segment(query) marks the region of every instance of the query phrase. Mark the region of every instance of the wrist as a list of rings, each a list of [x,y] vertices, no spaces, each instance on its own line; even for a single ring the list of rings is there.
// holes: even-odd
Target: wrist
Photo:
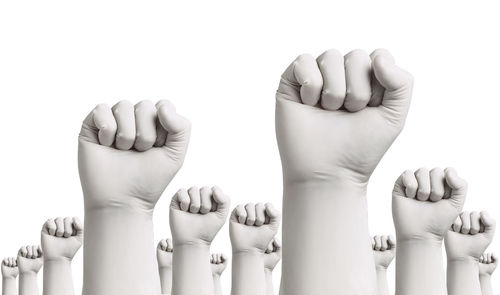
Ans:
[[[442,249],[442,244],[443,238],[440,238],[436,236],[413,236],[409,237],[396,234],[396,243],[397,247],[418,247],[433,248],[437,248]]]
[[[386,272],[388,267],[381,265],[376,265],[376,271],[379,272]]]
[[[478,261],[480,261],[476,258],[471,256],[448,256],[447,259],[448,263],[464,264],[478,265]]]
[[[35,277],[35,279],[38,273],[38,271],[32,270],[25,270],[21,271],[20,269],[19,274],[19,276],[22,276],[26,278],[31,277]]]
[[[360,182],[353,180],[338,178],[335,177],[327,179],[310,179],[298,181],[284,179],[284,188],[291,190],[304,190],[316,192],[329,192],[330,194],[336,192],[349,192],[349,194],[359,194],[365,196],[367,189],[367,182]]]
[[[234,249],[233,247],[232,251],[233,257],[234,255],[255,256],[262,256],[264,253],[264,251],[260,249],[254,248],[239,248]]]
[[[16,280],[16,277],[10,275],[6,276],[3,276],[2,274],[2,278],[4,281],[15,280]]]
[[[62,256],[56,256],[50,257],[45,255],[43,258],[44,258],[44,265],[51,264],[67,265],[71,265],[72,261],[73,258],[66,257]]]

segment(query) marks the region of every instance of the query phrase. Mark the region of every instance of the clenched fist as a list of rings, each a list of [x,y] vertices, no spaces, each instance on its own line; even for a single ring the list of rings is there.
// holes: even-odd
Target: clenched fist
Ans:
[[[43,255],[41,247],[33,245],[34,246],[27,246],[21,247],[18,253],[17,259],[19,271],[21,274],[30,272],[34,273],[38,273],[41,268],[43,264]]]
[[[121,101],[112,107],[102,104],[97,106],[87,117],[83,123],[79,138],[79,169],[86,210],[123,208],[129,210],[138,210],[142,212],[151,212],[162,193],[182,165],[188,145],[190,133],[190,124],[188,120],[176,113],[175,107],[168,101],[163,100],[154,105],[150,101],[144,100],[134,106],[129,101]]]
[[[196,187],[192,187],[188,190],[182,189],[177,192],[172,199],[170,207],[170,226],[174,244],[177,245],[186,245],[197,244],[210,245],[215,236],[226,221],[230,204],[230,198],[224,194],[220,188],[216,187],[211,188],[207,187],[203,187],[200,189]]]
[[[280,222],[280,212],[278,211],[269,203],[264,204],[260,203],[257,204],[249,203],[244,206],[240,204],[234,209],[230,219],[230,237],[233,253],[246,252],[256,252],[264,253],[270,243],[278,230]]]
[[[273,271],[278,262],[281,260],[281,241],[277,238],[275,237],[268,246],[265,251],[264,256],[264,264],[265,270],[269,271]]]
[[[467,183],[457,175],[454,169],[450,168],[443,170],[439,168],[434,168],[429,172],[426,168],[422,168],[414,172],[407,170],[399,177],[394,186],[392,202],[392,209],[397,239],[398,241],[417,240],[431,240],[441,242],[444,236],[456,218],[462,210],[465,200],[467,188]]]
[[[493,272],[494,272],[497,266],[498,259],[496,255],[493,253],[483,253],[479,259],[479,275],[482,276],[491,276]]]
[[[280,84],[276,94],[276,134],[281,157],[285,181],[290,182],[315,181],[352,181],[358,184],[366,184],[379,161],[403,128],[411,100],[413,80],[410,74],[396,66],[393,58],[386,50],[380,49],[369,55],[361,50],[354,50],[344,56],[336,50],[328,50],[317,58],[307,54],[300,55],[282,74]]]
[[[1,269],[3,279],[4,278],[15,278],[19,275],[19,271],[17,263],[17,259],[14,257],[9,257],[4,259],[2,262]]]
[[[451,228],[447,233],[445,239],[445,243],[448,260],[457,260],[461,261],[471,259],[478,261],[483,253],[491,242],[493,238],[495,230],[495,220],[490,217],[487,212],[468,212],[466,211],[461,213],[459,217],[455,221]]]
[[[158,243],[157,250],[157,256],[158,266],[160,269],[164,268],[168,268],[171,269],[172,267],[173,244],[171,239],[169,238],[167,239],[163,239]]]
[[[222,253],[213,253],[212,255],[211,253],[210,261],[212,273],[213,276],[221,276],[222,273],[225,269],[227,265],[228,260],[226,256]]]
[[[59,218],[47,220],[43,226],[41,233],[41,246],[44,252],[44,259],[49,260],[67,259],[71,261],[81,246],[83,241],[83,226],[78,217],[68,217],[64,218],[58,217]]]
[[[395,248],[396,244],[395,239],[391,236],[385,235],[379,236],[377,235],[372,237],[372,246],[376,269],[377,268],[387,269],[394,258],[395,252]]]

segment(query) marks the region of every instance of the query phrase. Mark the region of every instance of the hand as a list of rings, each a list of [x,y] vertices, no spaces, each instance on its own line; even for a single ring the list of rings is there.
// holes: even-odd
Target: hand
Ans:
[[[407,170],[399,177],[395,184],[393,192],[392,209],[397,238],[398,242],[410,240],[432,240],[441,243],[444,236],[451,225],[462,210],[465,200],[467,188],[467,182],[459,177],[454,169],[448,168],[444,171],[439,168],[434,168],[429,172],[426,168],[421,168],[414,173]]]
[[[13,257],[8,257],[10,258],[6,258],[2,261],[1,270],[3,279],[4,278],[15,278],[19,275],[19,271],[17,263],[17,259]]]
[[[173,246],[172,240],[170,238],[166,239],[162,239],[158,244],[157,249],[157,259],[159,268],[172,268],[172,264]]]
[[[220,188],[216,187],[211,188],[205,187],[200,188],[192,187],[188,190],[182,189],[177,192],[172,199],[170,207],[170,224],[174,245],[184,245],[199,244],[210,245],[213,239],[225,222],[228,214],[230,203],[229,197],[224,194]]]
[[[19,273],[27,273],[29,272],[38,273],[43,264],[43,254],[42,250],[40,246],[25,246],[20,248],[17,258]]]
[[[357,184],[365,185],[376,166],[403,128],[410,104],[413,83],[411,75],[394,64],[394,59],[386,50],[378,49],[370,55],[361,50],[355,50],[344,56],[335,50],[328,50],[316,59],[307,54],[300,55],[283,73],[276,96],[276,134],[282,162],[285,180],[292,181],[321,181],[330,180],[353,181]]]
[[[143,101],[133,106],[129,101],[121,101],[111,108],[103,104],[97,106],[87,117],[83,123],[79,138],[79,169],[86,210],[90,209],[115,208],[123,208],[142,211],[150,213],[166,187],[181,167],[186,153],[190,134],[190,124],[188,120],[176,113],[175,108],[170,102],[163,100],[157,103],[156,107],[149,101]]]
[[[64,218],[58,217],[59,218],[47,220],[42,229],[41,236],[41,246],[44,252],[44,259],[48,260],[65,259],[72,260],[77,251],[80,249],[83,239],[83,226],[78,217],[68,217]]]
[[[497,266],[497,256],[493,253],[485,253],[480,257],[479,262],[479,275],[482,276],[487,275],[491,276]]]
[[[221,253],[216,253],[218,254],[211,254],[211,259],[210,259],[212,274],[214,276],[221,276],[222,273],[225,269],[227,265],[228,260],[226,256],[225,255]]]
[[[375,262],[376,269],[377,268],[387,269],[394,258],[396,245],[395,239],[391,236],[384,235],[380,236],[372,236],[372,246]]]
[[[245,206],[239,204],[233,211],[230,218],[230,237],[233,253],[242,252],[257,252],[264,253],[269,244],[278,231],[280,220],[280,212],[278,211],[269,203],[264,204],[260,203],[257,204],[249,203]]]
[[[491,242],[493,238],[495,230],[495,220],[490,217],[487,212],[470,212],[465,211],[457,218],[451,228],[447,233],[445,239],[445,243],[448,260],[463,260],[472,259],[478,262],[482,253],[483,253]]]
[[[265,251],[264,258],[264,266],[266,270],[273,271],[278,262],[281,260],[281,243],[279,239],[275,237],[268,246]]]

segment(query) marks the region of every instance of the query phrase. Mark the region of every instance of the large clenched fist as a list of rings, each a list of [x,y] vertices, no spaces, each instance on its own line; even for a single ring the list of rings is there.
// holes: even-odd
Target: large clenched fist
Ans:
[[[426,168],[422,168],[414,172],[407,170],[396,181],[393,192],[392,205],[393,216],[396,232],[397,241],[418,240],[427,240],[431,239],[435,241],[441,242],[448,230],[462,210],[465,200],[467,188],[467,182],[459,177],[454,169],[450,168],[443,170],[439,168],[434,168],[429,172]]]
[[[5,259],[2,261],[1,270],[3,279],[4,278],[15,278],[17,277],[19,272],[17,263],[17,259],[14,257],[3,258]]]
[[[372,237],[372,246],[376,269],[377,268],[387,269],[392,261],[395,254],[396,244],[395,240],[393,236],[387,235],[377,235]]]
[[[222,272],[224,271],[226,267],[228,262],[228,258],[222,253],[213,253],[212,255],[211,253],[210,261],[212,273],[213,276],[221,276]]]
[[[495,270],[497,266],[498,259],[496,255],[493,253],[484,253],[479,259],[479,275],[482,276],[491,276],[492,274]]]
[[[172,268],[173,244],[172,240],[169,238],[167,239],[163,239],[158,243],[157,250],[157,256],[158,266],[161,270],[161,268],[166,268],[170,269]]]
[[[233,253],[249,252],[253,252],[257,251],[263,254],[278,231],[280,220],[280,212],[275,209],[270,203],[263,204],[261,203],[249,203],[244,206],[239,204],[233,211],[230,218],[230,237]]]
[[[411,100],[413,80],[410,74],[396,66],[393,58],[386,50],[378,49],[370,55],[361,50],[355,50],[343,56],[336,50],[326,51],[316,59],[308,54],[300,55],[283,73],[276,96],[276,133],[283,166],[285,180],[292,181],[337,180],[350,181],[365,184],[382,157],[403,128]]]
[[[269,271],[273,271],[277,264],[281,259],[282,252],[281,249],[281,241],[277,238],[275,237],[268,246],[265,251],[264,256],[264,265],[265,269]]]
[[[446,251],[448,260],[461,260],[472,259],[479,261],[481,256],[493,239],[496,224],[495,220],[490,217],[487,212],[468,212],[466,211],[461,213],[459,217],[455,221],[446,235],[445,240]]]
[[[190,136],[190,124],[188,120],[176,113],[175,107],[168,101],[163,100],[154,105],[150,101],[144,100],[134,106],[129,101],[121,101],[112,107],[102,104],[97,106],[87,117],[83,123],[79,138],[79,169],[86,209],[118,208],[123,207],[134,210],[152,211],[161,194],[180,168],[184,160]]]
[[[68,217],[64,218],[58,217],[59,218],[47,220],[43,226],[41,233],[41,246],[44,252],[44,259],[49,260],[65,259],[72,260],[75,255],[82,245],[83,239],[83,226],[78,217]]]
[[[228,214],[230,203],[229,197],[224,194],[220,188],[216,187],[211,188],[207,187],[203,187],[200,189],[196,187],[192,187],[188,190],[182,189],[177,192],[172,199],[170,207],[170,226],[174,244],[178,245],[201,244],[210,245],[213,239],[225,222]]]
[[[21,274],[30,272],[34,273],[38,273],[41,268],[43,264],[43,253],[41,247],[33,245],[31,246],[25,246],[21,247],[18,253],[17,259],[19,271]]]

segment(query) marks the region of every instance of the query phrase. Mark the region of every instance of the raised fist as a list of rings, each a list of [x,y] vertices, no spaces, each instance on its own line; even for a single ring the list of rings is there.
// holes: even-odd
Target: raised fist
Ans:
[[[434,168],[429,172],[426,168],[422,168],[414,172],[407,170],[396,181],[393,192],[392,207],[393,216],[396,232],[397,242],[409,240],[427,240],[431,239],[440,243],[444,236],[456,218],[462,210],[465,200],[467,188],[467,182],[459,177],[454,169],[450,168],[443,170],[439,168]]]
[[[79,138],[79,169],[85,204],[86,209],[121,208],[151,212],[162,193],[182,165],[185,157],[190,135],[190,124],[188,120],[177,114],[175,108],[169,101],[163,100],[154,105],[150,101],[144,100],[134,106],[129,101],[121,101],[112,107],[102,104],[97,106],[87,117],[83,123]]]
[[[497,266],[497,256],[493,253],[484,253],[479,259],[479,275],[482,276],[487,275],[491,276]]]
[[[74,256],[81,246],[83,241],[83,226],[78,217],[68,217],[64,218],[58,217],[59,218],[47,220],[43,226],[41,233],[41,246],[44,252],[44,259],[48,260],[65,259],[72,260]]]
[[[233,211],[230,218],[230,236],[233,252],[254,252],[256,251],[264,253],[270,243],[278,230],[280,222],[280,213],[269,203],[264,204],[260,203],[257,204],[249,203],[244,206],[239,204]]]
[[[199,244],[210,245],[213,239],[225,222],[228,214],[230,203],[229,197],[224,194],[220,188],[216,187],[211,188],[203,186],[200,190],[196,187],[191,187],[189,190],[181,189],[173,196],[170,207],[170,224],[174,245]]]
[[[29,272],[38,273],[43,264],[43,253],[41,247],[33,245],[34,246],[25,246],[21,247],[18,253],[17,260],[19,271],[21,273],[27,273]]]
[[[220,253],[213,253],[215,254],[211,254],[210,261],[212,273],[213,276],[220,276],[225,269],[227,265],[228,260],[226,256],[224,254]]]
[[[483,253],[491,242],[493,238],[495,230],[495,220],[490,217],[487,212],[471,212],[463,211],[455,221],[446,235],[445,240],[446,251],[448,260],[458,260],[473,259],[478,262]]]
[[[396,245],[395,239],[390,235],[383,235],[379,236],[377,235],[372,237],[372,246],[375,262],[376,269],[377,268],[387,269],[392,261],[394,257],[395,253]]]
[[[411,100],[413,80],[410,74],[396,66],[393,58],[387,50],[379,49],[369,55],[361,50],[354,50],[344,56],[336,50],[328,50],[317,58],[307,54],[300,55],[283,73],[276,96],[276,134],[281,157],[285,181],[324,181],[332,180],[353,181],[357,184],[366,184],[379,161],[403,128]]]
[[[158,244],[157,249],[157,256],[158,266],[160,269],[163,268],[172,268],[172,264],[173,246],[172,240],[170,238],[166,239],[162,239]]]
[[[268,246],[265,251],[264,256],[264,265],[265,269],[269,271],[273,271],[278,262],[281,260],[281,243],[279,239],[275,237]]]
[[[8,257],[10,258],[6,258],[2,261],[1,270],[3,279],[4,278],[8,278],[8,277],[12,278],[16,278],[18,276],[19,272],[19,271],[17,263],[17,259],[14,257]]]

